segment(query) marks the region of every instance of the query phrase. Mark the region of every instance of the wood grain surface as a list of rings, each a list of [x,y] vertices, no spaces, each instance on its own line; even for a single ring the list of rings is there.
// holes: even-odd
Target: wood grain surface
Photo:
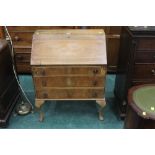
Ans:
[[[86,65],[93,64],[99,65],[102,64],[107,64],[106,47],[105,35],[104,31],[99,29],[97,30],[95,29],[91,30],[73,30],[70,29],[66,30],[44,30],[36,31],[33,37],[32,51],[31,56],[31,65],[76,65],[76,64],[80,65],[88,64]]]

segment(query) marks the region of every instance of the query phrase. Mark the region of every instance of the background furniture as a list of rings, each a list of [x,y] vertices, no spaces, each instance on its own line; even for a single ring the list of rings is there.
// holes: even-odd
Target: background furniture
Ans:
[[[95,29],[104,29],[105,33],[106,33],[107,53],[108,72],[112,73],[116,73],[117,69],[118,53],[119,52],[120,38],[121,26],[8,26],[8,29],[12,38],[14,47],[16,64],[18,74],[19,73],[31,73],[30,58],[32,42],[32,36],[35,30],[40,29]]]
[[[108,73],[116,73],[117,71],[118,55],[119,55],[120,39],[120,35],[122,27],[123,26],[88,26],[85,28],[91,29],[89,28],[94,29],[104,29],[106,36],[107,52],[107,61]]]
[[[4,33],[3,28],[4,27],[0,26],[0,38],[4,38]]]
[[[125,119],[125,123],[124,127],[127,129],[154,129],[155,127],[155,96],[154,98],[155,92],[155,83],[154,85],[150,84],[151,85],[145,85],[135,86],[129,89],[128,98],[128,102],[127,115]]]
[[[10,50],[6,40],[4,40],[0,39],[0,127],[6,127],[7,123],[8,123],[9,117],[17,100],[19,96],[19,92],[17,82],[14,75],[12,65],[12,60]]]
[[[58,28],[59,29],[75,28],[77,27],[61,26],[56,27],[54,26],[9,26],[7,27],[12,39],[14,48],[15,55],[15,59],[17,71],[19,73],[31,73],[30,59],[32,43],[32,37],[34,33],[37,29],[54,29]]]
[[[35,88],[35,104],[37,108],[40,108],[43,104],[45,100],[94,100],[100,105],[99,112],[99,119],[103,120],[102,108],[105,106],[105,97],[104,95],[105,83],[107,59],[106,54],[106,45],[105,34],[103,30],[50,30],[42,31],[36,31],[33,37],[31,58],[32,72]]]
[[[143,84],[148,84],[155,83],[155,27],[145,27],[139,26],[141,27],[124,27],[122,28],[121,37],[120,50],[119,54],[118,67],[118,71],[116,76],[115,89],[115,95],[119,106],[120,114],[121,117],[124,117],[126,113],[127,98],[128,90],[130,87]]]

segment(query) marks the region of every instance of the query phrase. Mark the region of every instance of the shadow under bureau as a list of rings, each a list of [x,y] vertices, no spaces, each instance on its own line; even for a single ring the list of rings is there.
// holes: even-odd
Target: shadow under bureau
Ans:
[[[35,106],[40,109],[46,100],[96,100],[99,106],[99,119],[103,121],[103,108],[105,105],[105,98],[104,94],[106,73],[107,69],[106,48],[105,35],[103,30],[44,30],[36,31],[33,37],[31,57],[32,72],[35,88]],[[44,115],[40,111],[40,120],[42,120]]]

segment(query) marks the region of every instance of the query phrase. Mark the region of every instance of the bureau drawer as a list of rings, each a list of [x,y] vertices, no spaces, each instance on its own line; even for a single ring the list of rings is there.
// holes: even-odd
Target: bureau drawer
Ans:
[[[138,63],[155,63],[155,52],[148,51],[150,52],[146,51],[148,52],[144,51],[145,52],[140,51],[142,52],[136,52],[135,55],[135,62]]]
[[[14,48],[14,53],[24,53],[31,54],[31,48]]]
[[[134,74],[133,75],[134,79],[155,79],[155,64],[136,64],[134,68]]]
[[[32,37],[34,33],[35,32],[10,32],[11,37],[13,42],[14,47],[23,46],[27,46],[31,47],[32,45]]]
[[[34,78],[35,86],[36,89],[41,89],[43,87],[103,87],[104,85],[104,78],[101,76],[94,77],[90,76],[83,76],[85,77],[79,76],[55,76],[51,77],[36,77]]]
[[[52,88],[48,89],[36,90],[36,98],[39,99],[89,99],[104,98],[104,88],[91,89],[85,88],[68,89],[64,88],[65,89],[60,88],[59,90],[59,88],[51,89]]]
[[[155,50],[155,38],[141,38],[143,39],[139,39],[138,42],[137,46],[137,50]]]
[[[15,56],[16,63],[29,63],[30,65],[30,54],[20,53],[16,53]]]
[[[68,75],[66,76],[71,75],[101,75],[105,76],[106,72],[106,67],[102,66],[54,66],[56,67],[52,66],[48,66],[50,67],[32,67],[33,76],[49,76],[64,75]]]
[[[26,73],[30,74],[31,72],[31,68],[30,63],[18,63],[17,62],[16,67],[18,73],[23,73],[21,74],[25,73],[28,74]]]

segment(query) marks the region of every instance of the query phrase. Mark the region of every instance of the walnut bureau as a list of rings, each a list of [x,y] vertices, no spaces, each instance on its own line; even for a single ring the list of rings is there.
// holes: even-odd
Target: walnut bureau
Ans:
[[[35,106],[40,109],[46,100],[95,100],[99,107],[99,119],[103,121],[103,107],[106,105],[104,93],[105,85],[105,80],[107,68],[106,47],[105,35],[104,31],[99,29],[81,30],[74,30],[69,29],[67,30],[39,30],[35,32],[33,36],[31,56],[31,60],[32,72],[35,88]],[[40,118],[42,118],[42,113],[40,113]]]
[[[7,26],[9,32],[12,39],[13,43],[15,58],[16,68],[18,73],[21,74],[31,74],[30,57],[31,53],[32,41],[32,37],[34,32],[39,29],[40,30],[44,30],[51,29],[49,30],[56,29],[100,29],[104,29],[106,35],[107,53],[107,71],[110,73],[116,73],[117,69],[118,55],[119,51],[120,39],[120,35],[122,27],[120,26]],[[3,32],[3,27],[0,27],[0,36],[3,35],[1,36],[5,37],[4,30]]]

